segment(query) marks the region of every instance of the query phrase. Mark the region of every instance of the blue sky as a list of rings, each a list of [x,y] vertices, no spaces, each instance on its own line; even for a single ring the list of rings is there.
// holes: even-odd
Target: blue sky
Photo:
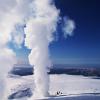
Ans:
[[[58,40],[53,42],[50,46],[49,48],[50,48],[51,59],[52,59],[54,63],[58,63],[75,64],[100,64],[100,1],[98,0],[76,0],[78,1],[72,0],[55,0],[56,7],[61,10],[61,16],[63,17],[67,16],[75,21],[76,25],[76,28],[74,32],[74,35],[70,37],[68,35],[67,39],[64,39],[61,32],[59,31],[57,32],[61,35],[58,36]],[[30,50],[23,46],[21,49],[14,49],[17,53],[17,57],[26,61]]]

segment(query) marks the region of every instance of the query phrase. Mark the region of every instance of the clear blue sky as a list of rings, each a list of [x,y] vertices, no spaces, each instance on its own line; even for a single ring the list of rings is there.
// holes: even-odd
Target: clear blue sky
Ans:
[[[66,40],[62,37],[61,33],[60,33],[58,41],[54,41],[50,46],[50,49],[51,57],[54,63],[59,63],[76,64],[100,64],[100,0],[55,0],[56,7],[60,9],[61,11],[61,17],[68,16],[75,21],[76,25],[76,30],[75,28],[74,34],[72,37],[68,37]],[[30,50],[29,50],[24,47],[23,48],[19,50],[17,48],[16,50],[18,58],[23,59],[27,59],[28,53],[29,55]]]

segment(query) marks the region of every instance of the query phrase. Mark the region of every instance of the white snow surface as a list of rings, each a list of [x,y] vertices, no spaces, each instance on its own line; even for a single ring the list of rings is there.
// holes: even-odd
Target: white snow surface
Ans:
[[[100,94],[99,96],[100,90],[100,79],[95,79],[91,77],[78,76],[72,75],[66,75],[64,74],[60,75],[54,74],[56,75],[50,75],[50,90],[49,88],[50,97],[44,98],[41,99],[43,100],[47,99],[54,100],[52,99],[62,100],[90,100],[90,99],[93,100],[100,100]],[[30,89],[34,90],[34,79],[33,81],[34,77],[31,75],[27,76],[23,76],[21,77],[17,76],[9,77],[8,80],[7,85],[8,83],[8,90],[10,90],[8,94],[9,95],[10,95],[20,90],[21,90],[25,89],[24,90],[28,88],[32,88]],[[16,100],[32,100],[28,97],[24,97],[19,99],[13,99]],[[59,91],[63,93],[58,95],[57,95],[57,91]],[[98,94],[99,95],[94,95],[94,94]],[[76,96],[77,99],[75,99]],[[87,99],[85,98],[86,96],[87,98]],[[81,99],[84,98],[86,99]],[[74,96],[74,99],[73,98]],[[93,99],[94,98],[96,99]]]

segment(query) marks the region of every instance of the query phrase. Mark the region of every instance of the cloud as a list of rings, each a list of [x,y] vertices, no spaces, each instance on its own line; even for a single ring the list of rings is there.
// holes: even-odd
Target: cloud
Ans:
[[[16,0],[3,0],[1,1],[0,2],[0,15],[2,14],[7,15],[5,14],[9,11],[12,11],[10,10],[16,6]],[[1,20],[2,16],[0,16],[0,18]]]
[[[20,28],[21,27],[23,26],[20,25],[19,29],[18,31],[18,26],[16,31],[15,31],[16,27],[16,25],[21,24],[26,24],[25,23],[25,22],[28,18],[28,16],[29,16],[31,12],[30,5],[32,0],[4,0],[0,2],[0,45],[6,45],[8,42],[12,41],[12,34],[13,30],[15,32],[16,32],[16,34],[16,35],[13,35],[15,39],[15,42],[20,45],[21,45],[23,41],[19,43],[18,42],[17,40],[20,38],[22,40],[23,37],[24,39],[23,34],[23,33],[21,34],[21,31],[20,33],[21,35],[20,36],[18,35],[17,34],[19,34]]]
[[[71,36],[72,36],[75,29],[76,28],[75,23],[72,19],[64,18],[64,22],[63,29],[65,39],[68,35]]]

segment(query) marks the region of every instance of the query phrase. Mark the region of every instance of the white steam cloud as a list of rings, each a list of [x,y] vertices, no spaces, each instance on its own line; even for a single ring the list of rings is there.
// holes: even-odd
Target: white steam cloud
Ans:
[[[34,10],[34,17],[30,18],[31,19],[27,22],[26,31],[26,35],[25,44],[28,48],[32,49],[32,50],[29,56],[29,61],[31,65],[34,65],[34,77],[35,87],[34,94],[35,98],[44,97],[44,96],[48,96],[49,84],[49,76],[47,74],[48,70],[47,69],[50,65],[49,51],[48,47],[50,42],[54,41],[53,40],[53,33],[54,31],[55,33],[57,24],[59,12],[55,7],[56,6],[49,4],[52,3],[48,0],[42,0],[42,3],[41,0],[34,0],[33,4]]]
[[[7,100],[7,97],[9,93],[8,94],[9,90],[7,88],[7,80],[6,82],[8,72],[12,69],[13,66],[16,62],[16,55],[13,50],[12,51],[9,47],[8,49],[8,43],[12,41],[12,31],[14,28],[15,24],[21,22],[20,19],[21,21],[21,19],[17,13],[16,6],[17,2],[13,0],[2,0],[4,1],[0,1],[0,99],[3,100]]]
[[[20,47],[23,43],[25,38],[25,43],[24,43],[27,48],[31,49],[31,53],[29,55],[29,61],[32,66],[34,66],[34,77],[35,89],[32,97],[32,100],[34,99],[34,97],[38,98],[46,96],[50,95],[49,94],[49,82],[48,69],[51,65],[50,57],[49,52],[49,45],[53,40],[54,42],[54,34],[53,34],[56,30],[60,17],[59,16],[60,12],[55,6],[52,0],[7,0],[2,0],[4,1],[0,1],[0,81],[6,81],[6,76],[9,71],[15,63],[16,62],[16,58],[15,54],[12,50],[8,48],[7,44],[10,42],[13,42],[15,46]],[[74,29],[75,29],[75,22],[69,19],[64,21],[64,26],[62,30],[64,31],[64,35],[65,37],[68,35],[72,35]],[[0,91],[0,96],[1,98],[3,92],[4,93],[5,89],[2,89],[2,91]],[[6,100],[7,96],[4,96],[4,98],[1,100]],[[5,82],[3,82],[3,85],[5,85]],[[2,87],[1,83],[0,84]]]
[[[74,32],[76,25],[75,27],[75,22],[74,21],[70,19],[64,18],[64,23],[63,30],[65,39],[68,35],[71,36],[73,35],[73,30]]]
[[[8,72],[10,71],[14,63],[15,65],[16,61],[16,56],[14,52],[6,47],[4,48],[0,48],[0,99],[3,100],[7,100],[7,97],[9,93],[9,90],[7,88],[7,81],[6,80]]]

